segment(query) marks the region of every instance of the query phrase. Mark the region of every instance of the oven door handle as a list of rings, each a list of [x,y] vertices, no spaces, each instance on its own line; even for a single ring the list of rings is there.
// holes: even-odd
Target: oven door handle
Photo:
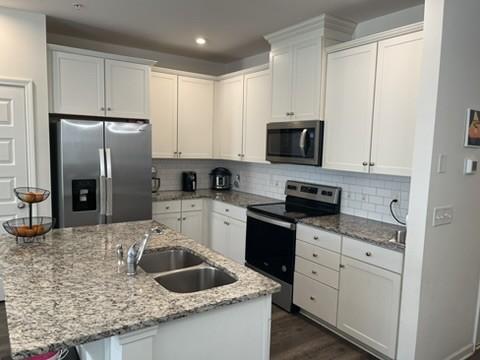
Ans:
[[[290,230],[296,230],[296,224],[291,223],[278,220],[268,217],[260,215],[251,211],[247,211],[247,217],[250,217],[255,219],[261,221],[277,226],[278,226],[289,229]]]

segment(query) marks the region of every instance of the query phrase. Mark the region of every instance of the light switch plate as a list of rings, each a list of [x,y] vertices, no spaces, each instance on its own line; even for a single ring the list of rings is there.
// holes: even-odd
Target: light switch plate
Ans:
[[[453,207],[451,206],[446,206],[442,207],[438,207],[434,208],[433,222],[433,226],[437,226],[450,224],[453,220]]]
[[[442,174],[447,172],[447,155],[445,154],[440,154],[438,158],[437,168],[437,172],[438,174]]]
[[[472,175],[476,173],[477,172],[478,162],[477,160],[469,159],[465,159],[464,170],[464,174],[467,175]]]

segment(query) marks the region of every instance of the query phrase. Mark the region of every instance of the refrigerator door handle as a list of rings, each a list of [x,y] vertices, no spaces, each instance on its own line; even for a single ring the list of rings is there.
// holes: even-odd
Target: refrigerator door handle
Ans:
[[[110,147],[105,149],[106,159],[106,213],[106,217],[107,223],[111,223],[112,221],[112,208],[113,203],[112,199],[113,197],[112,174],[111,155],[111,151]]]
[[[100,208],[100,216],[99,223],[101,224],[105,223],[106,207],[106,201],[105,186],[106,178],[105,167],[104,150],[105,149],[102,148],[98,149],[99,154],[100,174],[99,186]]]

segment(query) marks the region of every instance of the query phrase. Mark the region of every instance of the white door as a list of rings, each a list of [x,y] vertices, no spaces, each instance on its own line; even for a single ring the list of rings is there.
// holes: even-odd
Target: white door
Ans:
[[[321,37],[317,39],[309,40],[294,46],[293,51],[292,110],[294,120],[311,120],[320,119],[320,103],[322,56],[322,44]]]
[[[220,92],[220,103],[217,108],[217,112],[215,124],[219,131],[215,141],[220,142],[220,156],[222,159],[237,160],[242,160],[242,139],[243,117],[243,104],[244,82],[243,75],[220,81],[218,88]]]
[[[227,230],[228,234],[227,238],[228,244],[228,248],[226,256],[237,262],[241,264],[245,264],[246,235],[246,223],[230,218],[228,218],[226,222],[227,222]]]
[[[105,59],[95,57],[54,51],[52,52],[53,106],[52,113],[97,116],[105,116],[105,75],[104,71]]]
[[[156,72],[152,72],[151,77],[150,104],[151,114],[150,119],[152,126],[152,158],[172,158],[176,157],[177,149],[177,76],[175,75],[160,73]]]
[[[267,70],[246,75],[244,81],[244,108],[243,131],[243,160],[254,162],[265,162],[266,150],[266,125],[271,115],[271,99],[270,101],[271,86],[270,71]]]
[[[422,37],[422,31],[378,42],[377,74],[376,79],[371,158],[372,165],[369,172],[373,173],[410,176],[412,162],[415,127],[417,118],[417,96],[419,87],[423,44]]]
[[[167,226],[168,227],[178,232],[182,231],[181,230],[181,213],[167,213],[163,214],[153,214],[152,218],[156,221]]]
[[[270,62],[272,74],[272,96],[271,101],[272,105],[271,110],[271,122],[284,121],[292,120],[289,114],[292,110],[292,105],[291,101],[292,97],[292,69],[293,55],[291,46],[272,51]]]
[[[227,256],[228,251],[227,240],[228,242],[227,235],[228,237],[227,226],[228,218],[224,216],[214,212],[212,212],[211,217],[211,224],[210,228],[211,234],[210,245],[212,249],[216,251],[225,256]]]
[[[214,82],[209,80],[179,76],[178,81],[178,145],[179,157],[184,158],[212,158],[212,138],[214,95]]]
[[[107,116],[112,117],[147,119],[150,117],[149,100],[150,102],[150,84],[150,66],[107,59],[105,62],[105,79]]]
[[[22,86],[15,86],[5,85],[0,83],[0,224],[7,220],[14,218],[27,216],[27,207],[22,209],[18,207],[18,201],[15,196],[13,191],[15,187],[34,186],[29,180],[29,171],[34,171],[34,168],[29,169],[28,164],[28,150],[29,145],[27,137],[27,132],[33,136],[33,128],[29,128],[27,120],[26,107],[27,109],[25,88]],[[0,233],[4,232],[4,228],[0,226]]]
[[[376,350],[391,358],[395,357],[400,298],[401,275],[346,257],[342,257],[343,268],[341,268],[337,327],[341,330]]]
[[[377,44],[375,43],[329,54],[327,60],[325,115],[325,139],[323,167],[330,169],[365,172],[369,171],[371,136],[374,94]]]
[[[185,235],[192,239],[197,241],[203,245],[203,211],[190,211],[188,212],[182,212],[182,219],[181,232]]]

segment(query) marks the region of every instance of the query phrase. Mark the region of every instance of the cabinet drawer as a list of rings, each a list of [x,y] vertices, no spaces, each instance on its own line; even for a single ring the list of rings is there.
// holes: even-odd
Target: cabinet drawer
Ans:
[[[343,249],[342,254],[349,257],[398,273],[402,273],[403,265],[403,254],[396,251],[387,249],[361,241],[347,237],[343,237]]]
[[[212,210],[217,213],[225,215],[243,222],[246,222],[246,209],[235,206],[219,201],[213,201],[212,204]]]
[[[176,200],[174,201],[169,201],[153,202],[152,205],[152,214],[167,213],[180,212],[181,210],[181,202],[180,200]]]
[[[328,286],[324,285],[301,274],[295,272],[294,277],[294,288],[293,301],[296,305],[323,320],[335,326],[336,326],[337,303],[338,295],[338,291]]]
[[[296,255],[313,262],[327,267],[337,271],[339,270],[340,260],[340,254],[312,245],[303,241],[297,240],[296,243]]]
[[[313,227],[300,224],[297,228],[297,238],[310,244],[322,247],[335,252],[340,252],[341,248],[341,236],[337,234],[321,230]]]
[[[339,273],[336,271],[309,261],[297,256],[295,264],[295,271],[317,281],[332,287],[338,290],[338,283]]]
[[[190,199],[188,200],[182,200],[182,212],[189,211],[198,211],[203,209],[203,199]]]

